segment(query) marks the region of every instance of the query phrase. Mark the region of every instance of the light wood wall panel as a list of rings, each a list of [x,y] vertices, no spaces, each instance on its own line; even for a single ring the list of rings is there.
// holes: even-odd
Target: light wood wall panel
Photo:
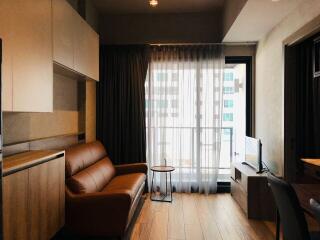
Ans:
[[[85,118],[85,126],[86,138],[86,142],[91,142],[96,140],[96,82],[92,81],[87,81],[86,84],[86,99]]]

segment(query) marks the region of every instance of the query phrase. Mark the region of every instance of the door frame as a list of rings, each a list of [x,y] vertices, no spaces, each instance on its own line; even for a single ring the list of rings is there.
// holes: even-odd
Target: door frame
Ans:
[[[225,59],[225,64],[246,64],[246,135],[252,137],[254,137],[254,113],[253,115],[254,107],[253,97],[254,95],[253,81],[252,60],[252,56],[226,56]]]

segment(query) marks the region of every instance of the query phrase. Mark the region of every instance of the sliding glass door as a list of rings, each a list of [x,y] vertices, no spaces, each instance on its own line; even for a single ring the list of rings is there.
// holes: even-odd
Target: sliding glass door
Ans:
[[[150,165],[162,165],[166,163],[176,168],[172,179],[175,190],[179,192],[214,192],[216,191],[220,160],[222,111],[222,86],[224,59],[219,55],[218,57],[204,58],[198,57],[187,59],[178,59],[170,57],[162,59],[154,58],[150,65],[145,87],[146,91],[146,113],[147,135],[147,158]]]
[[[245,154],[245,136],[253,136],[252,115],[252,91],[251,68],[251,57],[226,57],[226,61],[224,73],[223,94],[223,119],[222,126],[225,128],[229,128],[232,132],[231,136],[232,140],[227,142],[232,144],[231,156],[234,161],[243,161]],[[227,169],[228,161],[223,161],[227,157],[221,157],[221,169]],[[228,139],[229,133],[222,135],[223,139]],[[222,154],[226,154],[226,149],[222,148]],[[222,139],[222,146],[228,145]],[[226,173],[229,171],[221,171]]]

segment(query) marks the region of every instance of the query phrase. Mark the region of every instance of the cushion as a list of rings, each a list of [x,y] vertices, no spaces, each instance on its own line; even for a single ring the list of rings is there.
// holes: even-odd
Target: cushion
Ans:
[[[112,163],[108,157],[105,158],[82,170],[66,180],[67,185],[71,191],[78,194],[81,193],[87,193],[100,192],[110,181],[114,177],[116,173],[115,169]]]
[[[107,156],[106,150],[105,149],[101,142],[97,141],[94,142],[85,144],[76,145],[66,150],[65,154],[66,166],[66,177],[70,177],[98,161]]]
[[[131,174],[115,176],[110,182],[110,183],[101,191],[110,193],[117,192],[125,191],[129,192],[130,195],[133,200],[136,196],[141,186],[144,182],[146,178],[146,175],[142,173],[133,173]]]

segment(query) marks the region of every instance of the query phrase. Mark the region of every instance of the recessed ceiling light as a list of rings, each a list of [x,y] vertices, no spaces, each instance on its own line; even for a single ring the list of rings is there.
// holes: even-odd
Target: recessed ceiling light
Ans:
[[[273,2],[279,2],[281,0],[270,0]]]
[[[158,0],[150,0],[149,2],[150,6],[155,7],[158,5]]]

